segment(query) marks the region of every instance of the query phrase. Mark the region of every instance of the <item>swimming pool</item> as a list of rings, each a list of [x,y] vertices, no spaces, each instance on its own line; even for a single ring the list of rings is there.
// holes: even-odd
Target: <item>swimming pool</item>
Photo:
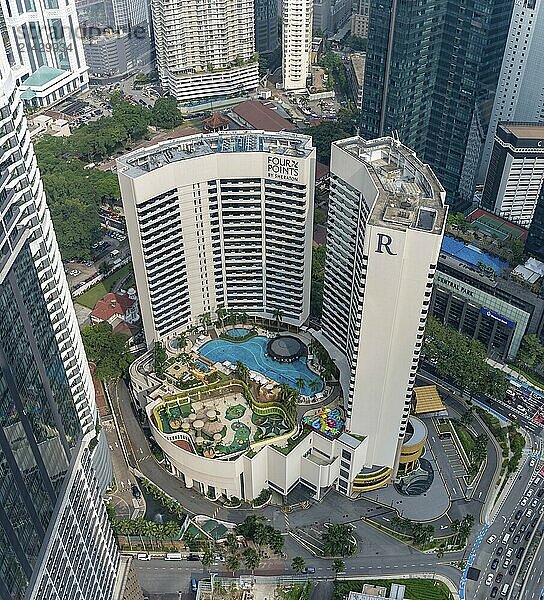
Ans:
[[[225,334],[229,337],[234,338],[232,339],[242,338],[249,334],[251,330],[244,328],[234,328],[225,331]]]
[[[304,358],[290,363],[279,363],[266,355],[266,349],[269,339],[261,336],[256,336],[244,342],[232,342],[222,339],[211,340],[202,346],[198,351],[202,356],[214,362],[221,362],[228,360],[235,365],[237,361],[243,362],[251,370],[257,371],[279,383],[286,383],[298,390],[296,383],[297,379],[301,377],[306,381],[304,387],[300,390],[301,394],[311,396],[323,389],[323,380],[316,374],[309,369]],[[312,391],[309,386],[312,380],[316,380],[319,384],[316,390]]]

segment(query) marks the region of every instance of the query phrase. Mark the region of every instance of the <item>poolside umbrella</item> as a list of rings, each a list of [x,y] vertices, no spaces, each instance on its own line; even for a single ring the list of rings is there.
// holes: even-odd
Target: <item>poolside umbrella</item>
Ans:
[[[197,418],[195,413],[190,413],[192,414],[189,414],[188,418],[190,422],[197,420],[195,419]]]
[[[190,422],[188,421],[184,421],[182,424],[182,429],[185,431],[189,431],[190,427]]]
[[[200,419],[198,419],[193,422],[193,426],[195,429],[196,430],[201,430],[204,426],[204,422]]]
[[[223,430],[224,426],[221,422],[217,421],[209,421],[204,424],[202,431],[209,436],[213,436],[220,433]]]
[[[215,420],[216,418],[216,411],[212,409],[213,410],[208,410],[206,413],[207,418],[210,420]]]
[[[201,446],[204,442],[204,438],[197,436],[195,441],[197,445]]]

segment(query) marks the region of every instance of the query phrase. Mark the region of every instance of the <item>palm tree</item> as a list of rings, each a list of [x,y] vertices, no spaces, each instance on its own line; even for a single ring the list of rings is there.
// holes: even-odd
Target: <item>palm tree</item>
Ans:
[[[227,314],[226,310],[223,306],[219,306],[216,311],[217,317],[219,320],[221,324],[221,328],[224,328],[224,320]]]
[[[237,554],[232,554],[227,557],[226,564],[227,569],[231,572],[234,577],[236,571],[240,569],[240,560]]]
[[[295,384],[300,391],[302,391],[304,388],[306,384],[306,380],[301,376],[300,376],[296,379]]]
[[[237,377],[247,385],[249,378],[249,368],[241,361],[237,361],[236,366]]]
[[[339,573],[344,571],[345,569],[345,565],[343,560],[339,558],[336,558],[335,560],[334,558],[331,569],[335,572],[335,577],[337,577]]]
[[[201,560],[203,566],[207,569],[213,564],[214,560],[214,550],[211,544],[208,544],[205,549],[204,552],[203,556]]]
[[[279,329],[283,314],[281,309],[277,308],[273,310],[273,317],[276,322],[277,326],[277,330],[279,331]]]
[[[311,392],[315,393],[319,387],[320,385],[318,380],[314,378],[309,382],[308,386]]]
[[[255,569],[259,567],[261,559],[257,551],[253,547],[248,547],[243,551],[244,562],[247,568],[251,570],[253,575]]]
[[[249,316],[247,312],[246,311],[242,311],[240,314],[240,321],[242,325],[246,324],[249,319]]]
[[[209,312],[207,312],[200,315],[199,319],[201,323],[205,330],[207,330],[207,327],[210,325],[211,321],[211,316]]]
[[[182,332],[178,334],[177,338],[178,350],[183,351],[185,347],[187,342],[187,338],[185,333],[183,332]]]
[[[306,564],[304,558],[300,557],[301,556],[297,556],[292,559],[291,567],[294,571],[298,573],[302,573],[304,571]]]

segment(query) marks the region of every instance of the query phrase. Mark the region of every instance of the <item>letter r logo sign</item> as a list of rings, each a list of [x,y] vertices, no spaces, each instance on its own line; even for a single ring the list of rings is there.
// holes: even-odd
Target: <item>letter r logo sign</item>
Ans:
[[[381,233],[376,234],[378,238],[377,244],[376,253],[384,253],[384,249],[389,255],[394,256],[398,254],[392,251],[390,247],[392,240],[391,236]]]

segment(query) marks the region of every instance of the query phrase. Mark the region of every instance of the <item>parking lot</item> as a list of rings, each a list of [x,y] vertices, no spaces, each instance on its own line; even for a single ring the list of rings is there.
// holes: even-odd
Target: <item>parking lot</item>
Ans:
[[[451,469],[455,477],[460,478],[464,478],[467,474],[466,470],[457,448],[452,438],[442,434],[440,440],[445,454],[448,460]]]

